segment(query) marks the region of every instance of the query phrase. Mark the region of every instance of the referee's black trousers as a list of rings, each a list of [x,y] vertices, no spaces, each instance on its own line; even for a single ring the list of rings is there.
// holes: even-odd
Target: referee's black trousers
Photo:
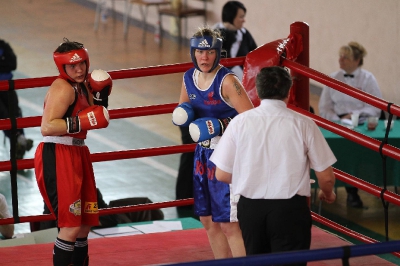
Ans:
[[[238,203],[238,218],[243,237],[247,255],[260,254],[310,249],[311,241],[311,228],[312,224],[311,213],[307,201],[307,197],[297,195],[290,199],[249,199],[241,196]],[[306,263],[290,264],[291,265],[306,265]]]

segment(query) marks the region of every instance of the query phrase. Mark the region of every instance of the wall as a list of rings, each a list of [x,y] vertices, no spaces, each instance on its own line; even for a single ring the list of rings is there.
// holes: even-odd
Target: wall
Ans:
[[[368,53],[364,61],[364,69],[371,71],[376,76],[384,98],[400,105],[400,93],[396,92],[400,84],[398,77],[399,61],[399,27],[400,5],[398,0],[386,0],[382,1],[368,0],[242,0],[247,9],[247,13],[245,27],[249,29],[256,41],[260,45],[288,36],[291,22],[300,21],[306,22],[310,28],[310,67],[327,75],[338,70],[338,51],[340,47],[351,41],[356,41],[364,45]],[[207,5],[208,13],[208,24],[213,25],[220,20],[221,10],[226,0],[210,0]],[[203,24],[202,19],[198,18],[189,19],[187,38],[198,28]],[[157,18],[156,8],[149,8],[148,20],[150,24],[155,25]],[[139,7],[133,6],[131,14],[133,18],[140,19]],[[163,22],[164,28],[172,29],[174,24],[170,19],[166,18]],[[116,1],[118,11],[124,10],[124,1]],[[201,1],[189,0],[190,5],[201,6]],[[318,82],[310,81],[313,85],[322,86]],[[95,2],[97,0],[87,0]]]

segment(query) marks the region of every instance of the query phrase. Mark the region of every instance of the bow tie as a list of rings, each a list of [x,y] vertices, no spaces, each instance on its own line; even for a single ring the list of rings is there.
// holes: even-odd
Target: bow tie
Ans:
[[[352,74],[344,74],[344,77],[347,77],[354,78],[354,75]]]

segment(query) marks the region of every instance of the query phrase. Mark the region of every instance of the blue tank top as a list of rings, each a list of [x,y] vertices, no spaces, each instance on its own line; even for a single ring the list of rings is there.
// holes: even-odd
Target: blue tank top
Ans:
[[[184,77],[184,82],[187,93],[194,110],[196,118],[206,117],[223,118],[231,117],[232,118],[238,114],[236,110],[232,107],[223,99],[221,90],[222,88],[222,83],[226,76],[234,73],[225,67],[221,67],[217,72],[212,83],[211,83],[210,87],[205,90],[201,90],[195,83],[196,68],[192,68],[185,72]]]

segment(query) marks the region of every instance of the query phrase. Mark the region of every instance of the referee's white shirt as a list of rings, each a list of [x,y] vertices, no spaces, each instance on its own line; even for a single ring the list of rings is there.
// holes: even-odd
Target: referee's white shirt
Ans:
[[[258,107],[239,114],[230,123],[220,140],[210,159],[222,170],[232,174],[232,191],[234,195],[241,195],[248,198],[257,199],[288,199],[297,194],[303,196],[310,196],[310,168],[321,172],[336,162],[335,157],[318,127],[311,119],[287,108],[286,103],[280,100],[268,100],[264,99]]]

